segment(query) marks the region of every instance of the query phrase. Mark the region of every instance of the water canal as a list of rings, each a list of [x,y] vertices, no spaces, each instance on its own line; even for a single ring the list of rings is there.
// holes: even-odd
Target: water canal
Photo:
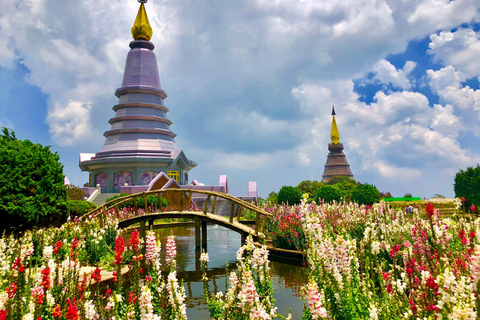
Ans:
[[[199,259],[200,252],[195,250],[195,231],[193,226],[180,226],[182,227],[164,228],[155,230],[162,246],[162,264],[164,266],[166,237],[172,234],[176,236],[177,254],[177,277],[184,280],[186,295],[187,315],[189,319],[209,319],[209,311],[204,298],[200,264]],[[287,261],[283,259],[277,259],[271,258],[270,263],[274,292],[275,304],[278,308],[277,313],[287,316],[291,307],[292,319],[301,319],[303,311],[303,303],[300,298],[299,293],[300,287],[308,281],[308,269],[303,267],[297,262]],[[216,225],[207,225],[207,249],[209,256],[207,275],[209,279],[209,292],[225,291],[225,281],[226,277],[225,264],[229,263],[229,270],[235,270],[236,254],[241,242],[240,235],[232,230]]]

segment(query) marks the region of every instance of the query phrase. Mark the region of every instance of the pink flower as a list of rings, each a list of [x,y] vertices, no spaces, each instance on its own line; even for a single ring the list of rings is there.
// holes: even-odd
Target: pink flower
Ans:
[[[475,211],[476,208],[475,205],[472,205],[470,208],[471,211]]]
[[[167,238],[166,251],[166,262],[169,263],[171,263],[169,262],[175,263],[176,253],[176,247],[175,240],[175,236],[172,235]]]

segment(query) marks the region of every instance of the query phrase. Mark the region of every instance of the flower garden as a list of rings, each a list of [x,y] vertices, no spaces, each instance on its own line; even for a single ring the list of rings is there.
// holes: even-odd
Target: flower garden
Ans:
[[[480,278],[480,220],[458,215],[443,219],[431,203],[423,210],[415,209],[413,214],[389,208],[383,201],[371,207],[348,203],[314,204],[304,199],[300,205],[267,208],[275,217],[266,224],[274,246],[304,250],[306,267],[310,269],[310,277],[300,293],[305,305],[302,319],[476,319],[479,303],[477,283]],[[177,279],[175,258],[176,252],[174,237],[167,238],[166,264],[160,265],[160,245],[153,231],[147,234],[146,242],[142,243],[136,230],[127,235],[117,228],[115,217],[111,214],[102,228],[92,219],[83,223],[69,222],[60,227],[25,232],[21,237],[5,236],[0,240],[0,319],[186,319],[185,293],[181,279]],[[267,248],[253,243],[249,237],[237,253],[237,269],[229,271],[225,292],[210,292],[206,271],[208,267],[208,254],[201,254],[205,296],[212,319],[292,319],[291,315],[276,314]],[[111,270],[111,280],[102,279],[105,270]],[[86,266],[93,266],[86,274]],[[458,208],[463,204],[457,199]]]

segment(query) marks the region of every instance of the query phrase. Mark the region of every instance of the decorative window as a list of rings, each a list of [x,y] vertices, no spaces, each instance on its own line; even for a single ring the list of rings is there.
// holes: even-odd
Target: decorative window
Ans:
[[[96,175],[95,187],[97,184],[100,185],[101,189],[106,189],[107,185],[107,174],[105,173],[100,173]]]
[[[133,178],[132,173],[130,172],[125,171],[121,171],[114,174],[114,188],[116,189],[120,189],[120,187],[125,185],[126,183],[128,186],[132,186]]]
[[[149,185],[149,184],[158,174],[158,172],[151,170],[150,170],[143,173],[142,174],[141,179],[142,185]]]
[[[170,169],[167,173],[167,175],[171,178],[175,179],[178,183],[182,183],[180,181],[180,171],[170,171]]]

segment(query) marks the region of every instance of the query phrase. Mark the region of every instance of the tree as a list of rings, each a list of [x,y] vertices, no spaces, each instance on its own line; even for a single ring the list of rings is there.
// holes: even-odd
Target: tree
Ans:
[[[325,185],[325,182],[319,182],[315,180],[312,181],[308,180],[304,180],[298,184],[296,188],[301,191],[302,195],[307,192],[310,196],[310,197],[314,197],[317,193],[318,189]]]
[[[296,188],[291,186],[283,186],[280,190],[278,194],[278,198],[277,199],[279,204],[284,204],[295,205],[300,203],[301,201],[302,196],[302,192]]]
[[[410,193],[406,193],[404,196],[404,198],[411,198],[412,196],[412,194]]]
[[[339,202],[341,199],[343,195],[341,190],[340,190],[335,186],[329,185],[325,185],[318,189],[317,196],[318,202],[319,204],[322,199],[325,203],[331,203],[329,202],[335,201]]]
[[[70,200],[82,200],[85,198],[86,192],[79,188],[75,186],[71,186],[73,187],[67,188],[67,195]]]
[[[351,194],[353,190],[359,183],[354,180],[344,176],[340,179],[338,183],[334,184],[334,186],[338,188],[341,192],[342,196],[345,200],[350,200],[351,198]],[[336,176],[331,179],[338,177]]]
[[[478,208],[480,205],[480,165],[477,164],[477,167],[468,167],[467,170],[461,170],[456,173],[454,180],[454,190],[456,198],[465,198],[464,208],[470,208],[472,204]]]
[[[347,181],[353,182],[353,183],[357,184],[357,182],[349,177],[347,176],[334,176],[328,180],[327,184],[330,185],[334,185],[346,180]]]
[[[279,194],[273,191],[269,193],[268,196],[265,201],[270,204],[273,204],[277,202],[278,195]]]
[[[446,197],[444,195],[440,194],[436,193],[438,194],[434,194],[432,198],[445,199]]]
[[[381,197],[379,190],[374,186],[366,183],[364,184],[360,184],[356,186],[352,192],[352,196],[351,200],[360,204],[372,205],[374,203],[379,201]]]
[[[68,215],[67,190],[64,183],[63,165],[60,164],[58,154],[51,152],[49,146],[45,147],[40,144],[35,144],[28,140],[18,140],[13,132],[4,127],[0,136],[0,190],[0,216],[2,220],[1,230],[25,229],[36,225],[41,226],[46,225],[55,219]]]

